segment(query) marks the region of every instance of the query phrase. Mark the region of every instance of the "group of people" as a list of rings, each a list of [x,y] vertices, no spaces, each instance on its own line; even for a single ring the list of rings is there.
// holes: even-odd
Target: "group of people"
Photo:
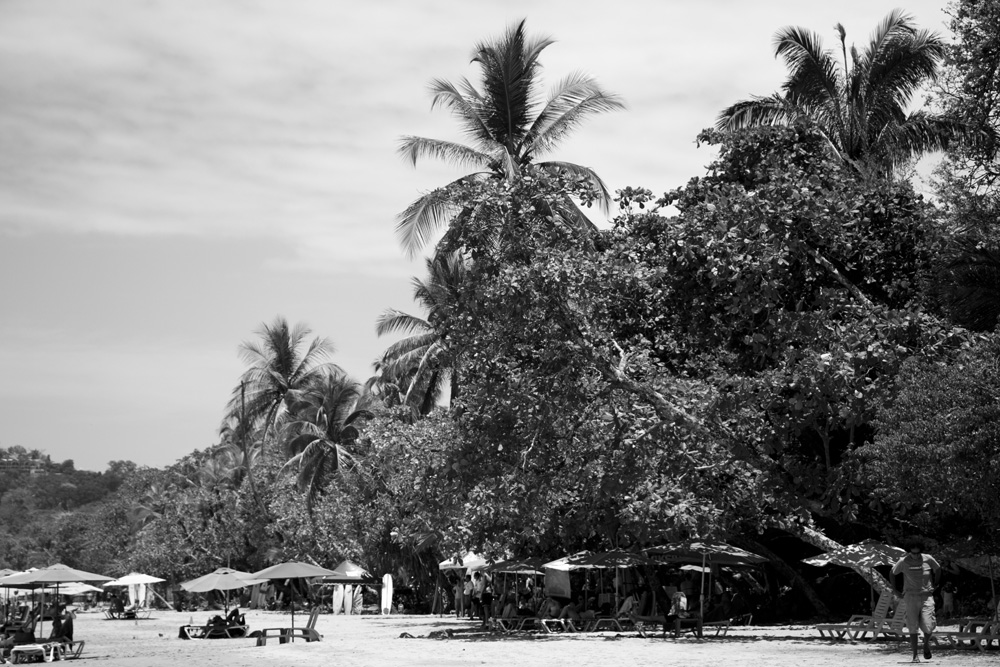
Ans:
[[[40,619],[44,618],[51,620],[51,627],[47,638],[40,640],[49,643],[73,643],[74,625],[74,613],[61,603],[56,603],[48,608],[42,613],[39,605],[22,607],[16,614],[5,615],[4,621],[0,627],[0,648],[4,655],[9,654],[11,647],[39,643],[35,630]]]
[[[477,571],[465,575],[464,579],[454,578],[451,583],[454,600],[454,611],[457,618],[479,619],[484,628],[495,618],[507,619],[521,617],[551,618],[572,621],[591,620],[601,616],[613,616],[647,621],[668,622],[688,616],[688,591],[693,589],[691,578],[672,577],[663,588],[661,595],[670,603],[660,609],[655,608],[653,591],[647,586],[638,587],[624,594],[616,611],[610,594],[598,595],[585,590],[566,597],[546,594],[544,582],[537,582],[533,577],[515,578],[505,587],[506,580],[498,583],[487,573]]]

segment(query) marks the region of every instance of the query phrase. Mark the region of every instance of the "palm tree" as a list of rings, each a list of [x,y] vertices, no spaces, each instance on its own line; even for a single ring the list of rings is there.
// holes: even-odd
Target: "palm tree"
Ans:
[[[906,108],[915,92],[936,75],[945,51],[945,43],[937,34],[915,28],[910,17],[900,10],[893,10],[880,24],[862,54],[852,45],[849,62],[843,25],[837,24],[842,54],[823,49],[819,35],[799,27],[787,27],[777,32],[774,39],[775,55],[783,58],[790,73],[782,88],[782,93],[741,101],[721,112],[716,127],[724,132],[760,126],[786,126],[805,121],[812,122],[841,158],[863,174],[889,175],[896,166],[927,151],[946,148],[953,140],[975,136],[967,125],[955,119],[918,111],[907,115]]]
[[[335,370],[315,379],[306,387],[292,392],[289,408],[290,420],[285,428],[285,448],[290,456],[283,469],[295,472],[299,488],[307,493],[307,507],[311,513],[314,502],[332,475],[351,461],[351,445],[360,436],[359,421],[373,417],[362,398],[364,388],[341,371]]]
[[[451,355],[446,334],[446,323],[455,314],[466,279],[466,263],[460,255],[452,254],[427,259],[428,280],[424,281],[413,278],[414,300],[421,304],[428,314],[425,319],[393,309],[386,310],[377,320],[376,331],[379,336],[397,332],[411,334],[387,348],[377,366],[380,381],[385,384],[393,384],[401,397],[400,402],[413,408],[419,415],[428,415],[442,394],[445,383],[450,381],[451,397],[457,396],[458,388],[456,361]]]
[[[472,61],[481,67],[481,91],[465,78],[457,85],[438,79],[432,81],[433,108],[440,105],[450,109],[471,141],[471,145],[412,136],[403,136],[399,149],[401,156],[415,164],[422,157],[439,158],[476,171],[453,182],[451,186],[492,178],[514,179],[539,155],[551,150],[589,115],[625,108],[618,97],[602,90],[592,78],[578,73],[567,76],[542,104],[538,98],[539,55],[553,40],[546,38],[528,40],[523,20],[497,40],[477,44]],[[406,251],[412,256],[424,246],[435,231],[449,222],[457,210],[447,196],[447,186],[429,192],[412,203],[398,218],[397,232]],[[599,203],[606,209],[611,198],[602,180],[590,168],[566,162],[550,161],[534,164],[543,169],[584,178],[597,190]],[[568,202],[562,218],[574,224],[585,224],[586,218]]]
[[[269,431],[281,411],[290,392],[303,388],[332,369],[340,370],[331,363],[324,361],[333,351],[333,345],[325,338],[314,339],[303,352],[302,348],[311,330],[300,324],[291,329],[284,318],[278,317],[270,324],[262,324],[257,333],[261,340],[241,343],[240,349],[241,357],[248,366],[228,405],[229,415],[249,424],[262,424],[261,453]]]

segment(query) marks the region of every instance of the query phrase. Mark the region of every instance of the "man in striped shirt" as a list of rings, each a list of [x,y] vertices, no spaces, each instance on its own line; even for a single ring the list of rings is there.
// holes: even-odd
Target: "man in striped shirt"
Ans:
[[[907,626],[909,631],[913,662],[920,662],[918,655],[918,629],[924,632],[924,658],[929,661],[932,657],[930,646],[931,635],[936,627],[935,608],[933,593],[940,579],[941,567],[934,558],[923,553],[925,546],[921,539],[915,538],[906,543],[907,554],[896,563],[892,569],[892,575],[902,574],[904,579],[903,596],[905,604]]]

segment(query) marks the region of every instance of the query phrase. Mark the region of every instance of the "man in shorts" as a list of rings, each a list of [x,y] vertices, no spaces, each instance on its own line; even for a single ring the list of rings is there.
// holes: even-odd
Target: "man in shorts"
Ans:
[[[935,608],[933,593],[941,575],[941,569],[935,558],[923,553],[925,546],[921,539],[912,539],[906,544],[907,554],[896,563],[892,569],[892,575],[902,574],[904,579],[903,594],[906,613],[906,621],[910,638],[913,662],[920,662],[918,655],[918,628],[924,632],[923,652],[925,660],[930,660],[932,656],[930,646],[931,635],[936,627]]]

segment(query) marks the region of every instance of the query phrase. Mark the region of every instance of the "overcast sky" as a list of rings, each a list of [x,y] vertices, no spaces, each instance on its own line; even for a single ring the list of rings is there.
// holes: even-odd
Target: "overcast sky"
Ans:
[[[226,402],[243,369],[236,348],[262,323],[280,315],[332,340],[337,350],[334,360],[360,381],[369,376],[372,362],[389,343],[374,336],[374,319],[388,306],[415,312],[409,278],[423,274],[423,259],[407,260],[394,237],[394,216],[423,191],[452,180],[462,172],[430,162],[411,168],[394,151],[401,134],[462,139],[445,110],[430,110],[429,81],[478,75],[469,58],[475,42],[501,34],[510,23],[526,17],[529,33],[557,39],[542,55],[546,89],[571,72],[584,71],[624,98],[630,109],[591,120],[551,156],[594,167],[613,190],[631,185],[664,192],[700,174],[712,155],[693,141],[723,107],[752,94],[769,94],[779,87],[785,69],[772,56],[771,37],[783,25],[800,25],[819,31],[830,48],[836,44],[836,21],[861,48],[889,9],[903,5],[922,27],[945,31],[941,2],[761,0],[479,1],[407,0],[355,3],[320,0],[4,0],[0,10],[0,447],[20,445],[95,471],[120,458],[160,467],[214,443]]]

